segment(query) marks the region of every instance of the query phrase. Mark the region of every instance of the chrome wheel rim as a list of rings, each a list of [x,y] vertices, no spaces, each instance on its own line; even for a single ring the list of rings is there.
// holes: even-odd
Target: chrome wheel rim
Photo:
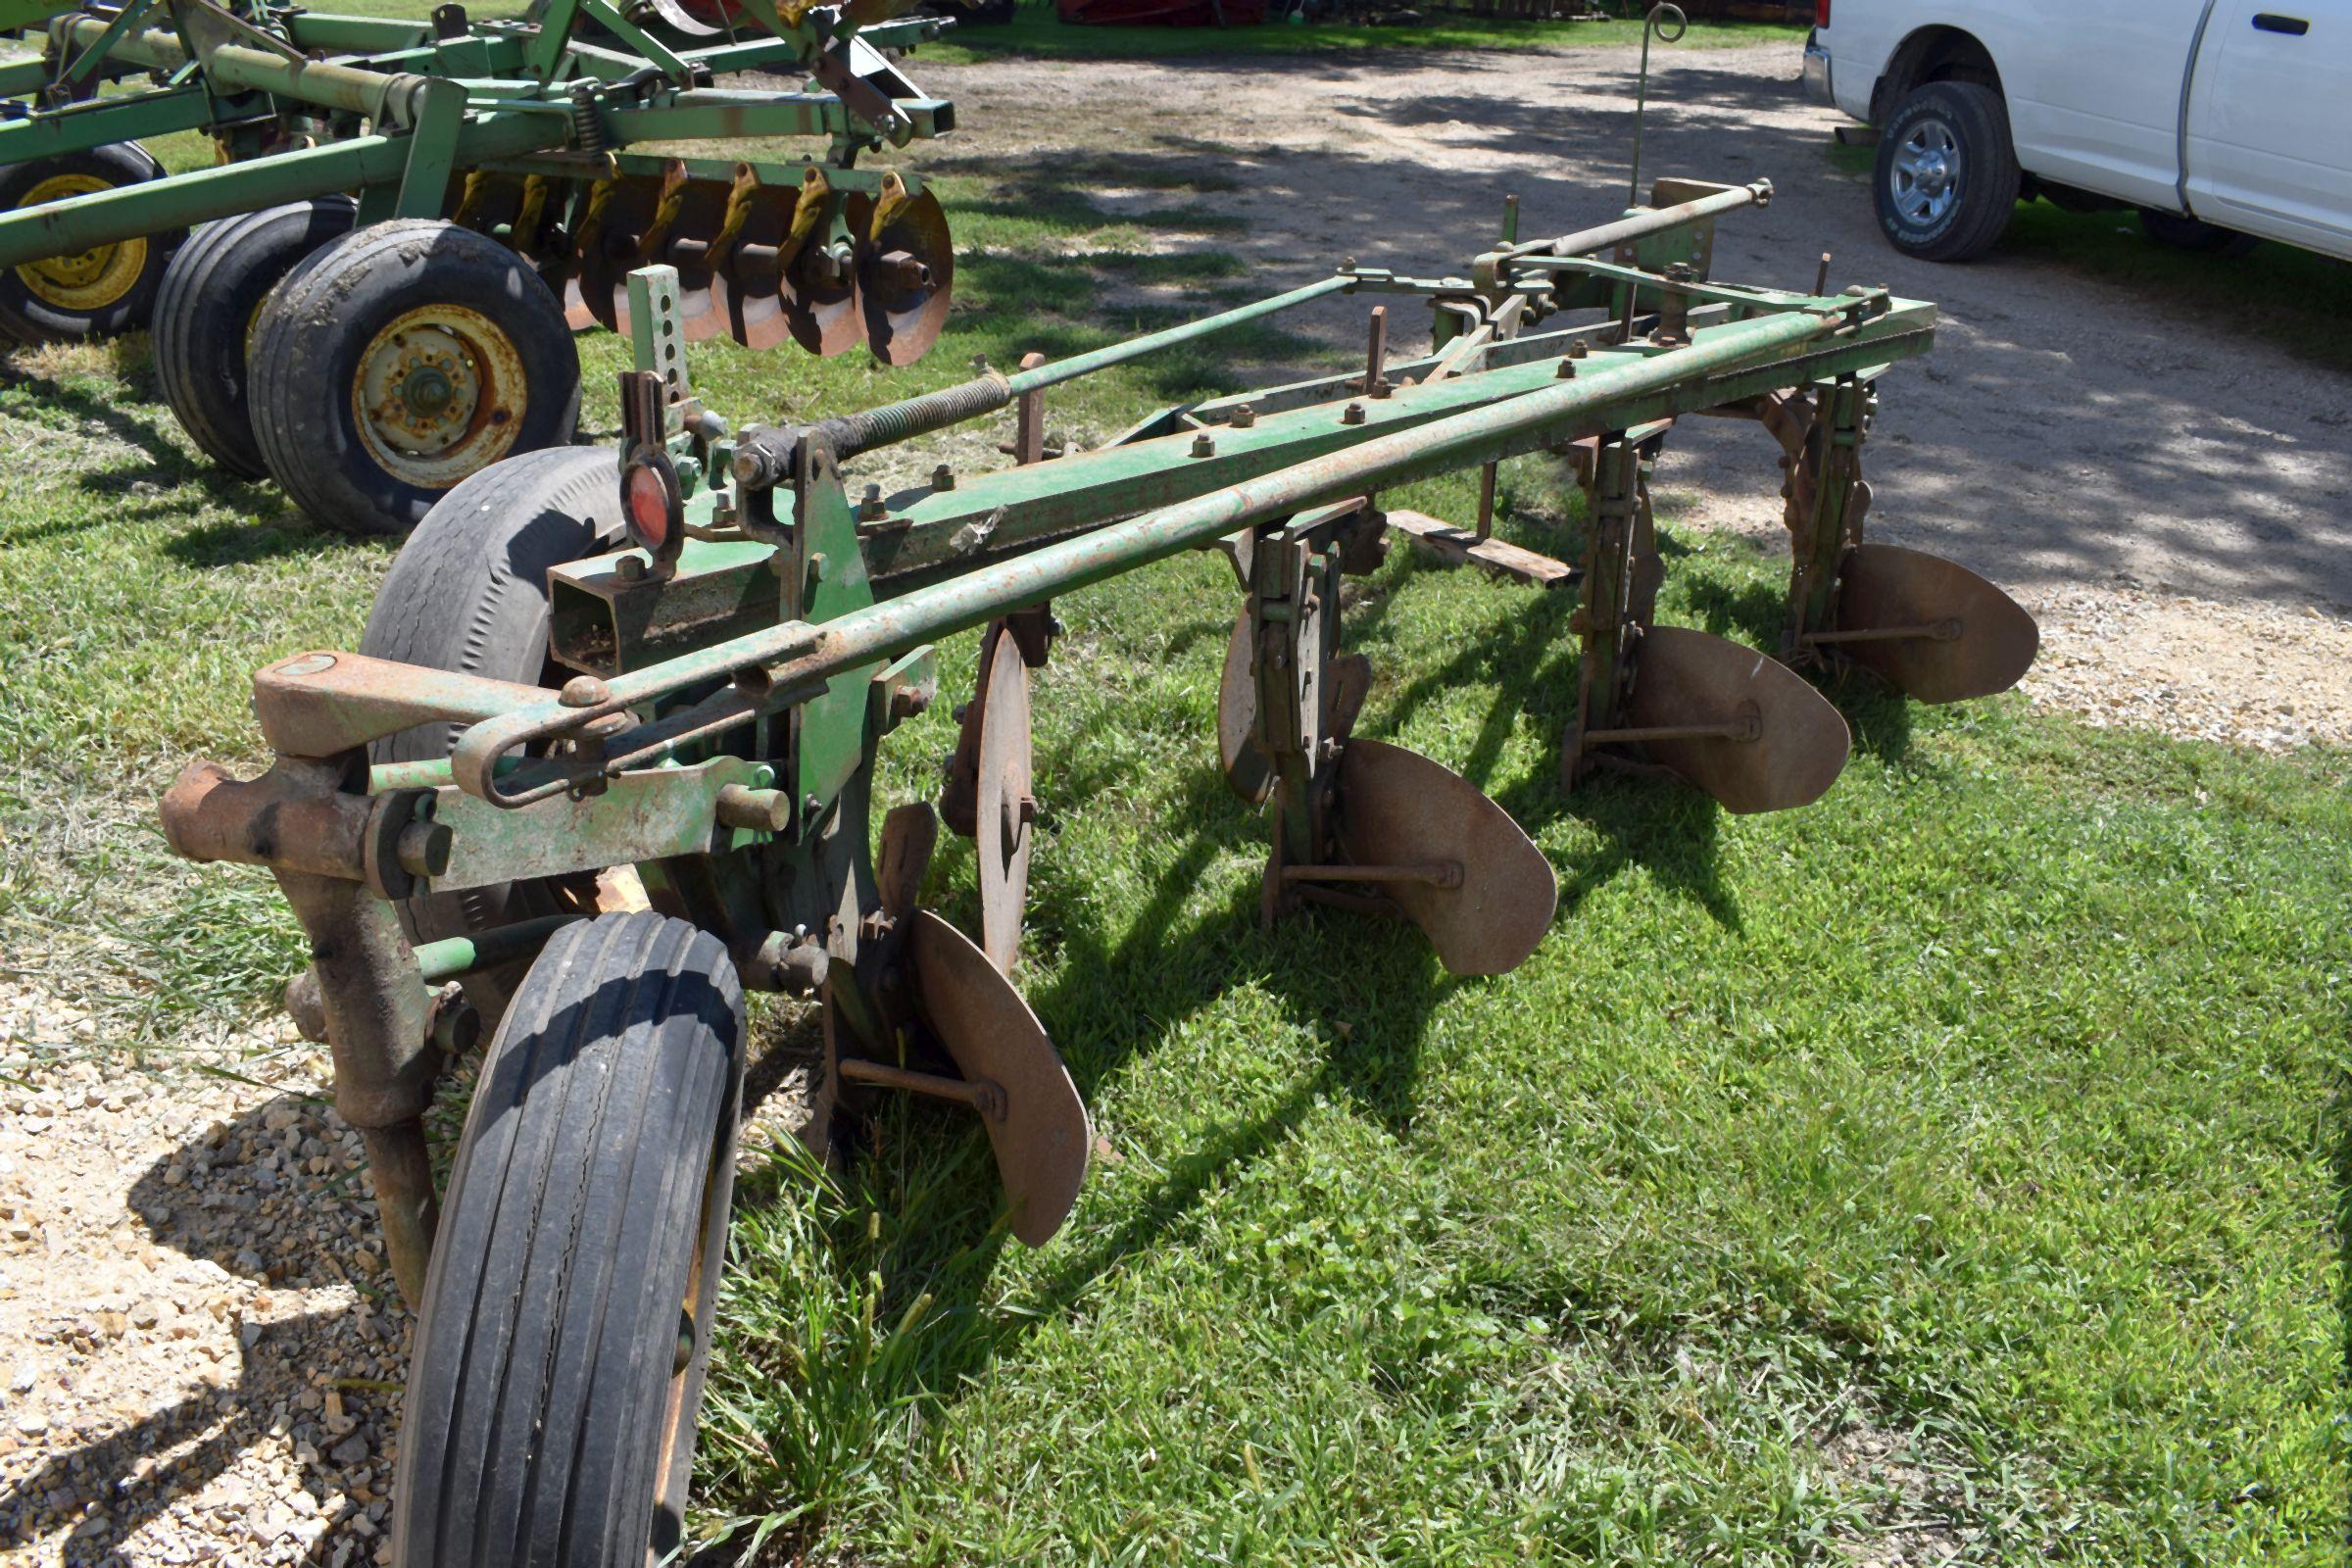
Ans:
[[[1944,218],[1959,199],[1965,165],[1957,138],[1947,123],[1933,118],[1917,122],[1895,149],[1888,172],[1888,194],[1894,209],[1908,224],[1931,226]]]

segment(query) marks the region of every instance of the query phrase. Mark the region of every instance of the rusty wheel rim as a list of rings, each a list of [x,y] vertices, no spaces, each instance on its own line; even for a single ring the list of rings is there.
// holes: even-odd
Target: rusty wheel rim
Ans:
[[[147,267],[149,240],[139,237],[24,264],[15,269],[21,281],[35,298],[57,310],[91,314],[116,304],[132,291]],[[18,203],[20,209],[116,189],[113,183],[97,175],[75,172],[56,174],[33,185]]]
[[[520,430],[528,399],[518,348],[503,328],[469,307],[436,304],[409,311],[379,330],[360,356],[352,386],[354,424],[376,466],[402,481],[423,489],[444,489],[509,454]]]

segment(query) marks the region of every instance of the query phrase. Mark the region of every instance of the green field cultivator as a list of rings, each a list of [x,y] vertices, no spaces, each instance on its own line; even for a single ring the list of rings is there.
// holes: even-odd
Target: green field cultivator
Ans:
[[[254,701],[275,765],[249,782],[192,762],[163,803],[169,840],[185,857],[270,866],[307,932],[315,963],[289,994],[303,1027],[332,1044],[339,1112],[365,1134],[393,1272],[420,1318],[400,1444],[395,1562],[633,1565],[677,1539],[727,1218],[749,990],[811,999],[824,1018],[814,1133],[841,1127],[887,1093],[925,1095],[970,1107],[995,1149],[1012,1236],[1043,1245],[1073,1210],[1093,1143],[1081,1096],[1013,981],[1038,821],[1029,673],[1054,656],[1056,601],[1187,550],[1217,550],[1231,564],[1237,608],[1223,666],[1213,756],[1233,793],[1270,823],[1262,917],[1337,918],[1309,905],[1410,921],[1453,974],[1501,975],[1531,956],[1555,917],[1555,873],[1504,809],[1441,763],[1352,730],[1375,676],[1344,644],[1342,579],[1376,566],[1390,538],[1582,597],[1569,625],[1581,659],[1562,787],[1603,766],[1669,776],[1742,813],[1806,805],[1830,787],[1848,756],[1848,726],[1800,669],[1851,663],[1929,703],[2000,692],[2033,662],[2035,625],[2000,589],[1947,561],[1866,541],[1861,454],[1880,372],[1930,348],[1935,309],[1874,288],[1789,293],[1708,281],[1713,222],[1771,190],[1670,182],[1615,222],[1552,240],[1502,239],[1460,276],[1417,278],[1358,268],[1196,323],[811,425],[734,428],[689,385],[679,274],[654,267],[628,280],[640,368],[624,376],[622,445],[516,457],[466,482],[406,543],[357,653],[310,652],[260,671]],[[1653,459],[1678,417],[1708,413],[1760,421],[1783,453],[1792,564],[1779,644],[1767,653],[1652,619],[1662,567],[1646,491]],[[1379,307],[1359,371],[1172,408],[1099,450],[1046,455],[1043,401],[1055,384],[1337,293],[1433,305],[1432,352],[1392,358]],[[1574,468],[1590,509],[1581,561],[1562,562],[1378,503],[1400,484],[1544,453]],[[938,804],[874,799],[876,749],[936,699],[935,647],[977,629],[979,665]],[[846,479],[844,466],[890,443],[1010,410],[1014,465],[890,493]],[[447,1060],[489,1040],[446,1192],[436,1194],[421,1118]],[[976,842],[979,931],[967,936],[922,905],[940,822]]]
[[[864,343],[883,364],[908,364],[934,340],[948,311],[953,257],[944,214],[915,174],[853,167],[858,155],[950,130],[953,106],[922,95],[876,45],[909,43],[947,24],[935,19],[892,20],[905,1],[545,0],[521,23],[473,22],[454,3],[423,23],[316,13],[292,5],[148,0],[60,14],[54,0],[0,0],[0,31],[38,54],[0,64],[0,334],[30,343],[153,326],[156,367],[168,402],[199,448],[236,473],[270,476],[322,521],[358,531],[405,531],[458,481],[507,456],[569,443],[577,420],[580,375],[571,328],[630,328],[626,274],[652,263],[679,272],[682,333],[832,355]],[[661,155],[641,144],[810,137],[810,160],[788,165]],[[140,140],[195,130],[212,138],[219,165],[168,175]],[[789,72],[792,87],[717,85],[749,72]]]

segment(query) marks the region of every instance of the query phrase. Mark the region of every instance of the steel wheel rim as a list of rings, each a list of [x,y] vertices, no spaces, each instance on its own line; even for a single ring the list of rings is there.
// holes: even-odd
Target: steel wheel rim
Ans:
[[[1888,175],[1888,194],[1897,213],[1911,223],[1925,225],[1939,221],[1958,201],[1965,168],[1957,137],[1945,121],[1932,118],[1918,122],[1895,149]]]
[[[507,455],[518,437],[528,399],[519,350],[506,331],[480,313],[465,306],[437,304],[409,311],[381,328],[361,353],[352,383],[353,421],[373,462],[396,478],[422,489],[444,489]]]
[[[16,270],[19,278],[34,297],[54,309],[83,313],[99,312],[119,302],[134,289],[147,265],[149,240],[144,236],[90,248],[83,252],[22,264]],[[20,210],[74,197],[114,190],[114,182],[92,173],[68,172],[54,175],[33,185],[18,203]]]

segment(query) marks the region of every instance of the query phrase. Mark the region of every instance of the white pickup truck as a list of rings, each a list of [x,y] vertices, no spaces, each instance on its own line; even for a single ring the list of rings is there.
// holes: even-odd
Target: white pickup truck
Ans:
[[[1897,250],[1929,260],[1956,261],[1980,254],[1998,241],[2020,197],[2039,196],[2069,207],[2135,207],[2152,236],[2187,248],[2226,251],[2267,238],[2352,260],[2352,0],[1818,0],[1803,72],[1811,95],[1880,128],[1873,193],[1882,228]]]

